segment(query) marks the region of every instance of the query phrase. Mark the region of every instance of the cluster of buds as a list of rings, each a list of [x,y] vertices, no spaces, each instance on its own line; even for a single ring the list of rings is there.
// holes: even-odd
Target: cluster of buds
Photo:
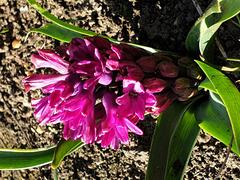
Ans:
[[[135,125],[141,120],[143,120],[146,113],[157,115],[170,106],[173,101],[177,99],[183,101],[187,100],[197,93],[196,85],[197,79],[191,78],[187,78],[187,74],[194,74],[192,68],[186,63],[193,64],[189,59],[179,59],[178,62],[183,61],[185,71],[182,71],[174,60],[161,54],[150,54],[141,49],[135,48],[125,44],[114,44],[100,37],[91,37],[84,39],[75,38],[68,44],[61,45],[56,51],[42,49],[31,56],[31,60],[36,69],[41,68],[51,68],[54,74],[34,74],[24,79],[23,81],[26,91],[32,90],[41,89],[44,96],[39,99],[32,99],[32,105],[34,109],[34,114],[40,124],[50,124],[63,123],[64,127],[63,132],[63,138],[72,140],[81,139],[84,143],[89,144],[96,142],[101,144],[103,148],[110,147],[114,149],[118,149],[120,144],[127,144],[129,140],[128,135],[129,131],[139,135],[144,133]],[[183,74],[186,76],[179,77]]]

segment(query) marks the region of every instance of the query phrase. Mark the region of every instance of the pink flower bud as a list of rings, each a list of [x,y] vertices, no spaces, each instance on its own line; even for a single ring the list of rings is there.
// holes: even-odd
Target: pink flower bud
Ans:
[[[181,101],[186,101],[197,94],[198,92],[199,91],[195,88],[188,88],[184,90],[182,94],[182,96],[178,97],[178,100]]]
[[[158,66],[159,69],[162,76],[170,78],[174,78],[178,76],[179,72],[179,68],[172,62],[168,61],[163,61],[159,63]]]
[[[195,62],[188,57],[183,57],[178,60],[178,64],[181,68],[182,67],[186,69],[187,76],[195,79],[200,80],[202,79],[202,72],[201,70]]]
[[[150,92],[153,93],[157,93],[161,92],[166,88],[167,84],[167,82],[161,79],[157,78],[146,78],[148,79],[144,79],[143,84],[144,88]]]
[[[156,68],[157,63],[155,62],[157,61],[156,57],[152,56],[145,56],[143,57],[138,60],[137,59],[137,64],[139,64],[139,65],[142,69],[144,72],[154,72]]]
[[[155,95],[156,101],[156,105],[154,107],[146,109],[148,110],[146,111],[152,114],[157,116],[162,112],[166,110],[173,102],[176,98],[176,95],[175,95],[171,93],[165,93],[161,94]]]
[[[193,83],[190,79],[182,77],[182,78],[175,79],[177,80],[175,81],[173,89],[174,93],[178,95],[179,96],[180,96],[179,100],[182,101],[184,101],[192,97],[197,94],[197,90],[198,89],[194,88]]]
[[[164,54],[163,52],[157,52],[159,53],[154,53],[154,55],[157,59],[159,61],[168,61],[172,62],[172,59]]]
[[[188,78],[181,77],[181,78],[176,79],[173,86],[173,89],[172,89],[175,94],[180,95],[184,92],[186,88],[190,88],[191,86],[191,80]]]

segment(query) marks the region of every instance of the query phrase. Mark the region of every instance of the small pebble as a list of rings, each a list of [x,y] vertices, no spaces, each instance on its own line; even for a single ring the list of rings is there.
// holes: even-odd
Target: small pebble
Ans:
[[[19,7],[21,8],[19,9],[21,13],[29,12],[28,11],[28,6],[21,6],[23,7]]]
[[[15,50],[16,49],[20,47],[21,45],[21,41],[17,39],[15,39],[14,41],[13,39],[12,46]]]
[[[38,134],[42,134],[44,132],[40,126],[38,126],[36,130]]]

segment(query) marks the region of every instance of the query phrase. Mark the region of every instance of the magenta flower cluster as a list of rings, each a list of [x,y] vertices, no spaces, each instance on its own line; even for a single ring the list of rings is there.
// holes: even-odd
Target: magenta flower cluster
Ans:
[[[64,127],[63,132],[63,138],[72,140],[81,139],[84,143],[88,144],[96,142],[101,144],[103,148],[110,147],[114,149],[118,149],[120,144],[127,144],[129,140],[128,132],[132,132],[138,135],[143,135],[142,130],[135,125],[140,121],[144,119],[144,115],[146,111],[154,113],[154,108],[159,113],[171,104],[172,100],[168,101],[167,96],[156,95],[156,93],[161,92],[167,84],[164,80],[153,78],[144,78],[144,71],[151,71],[151,65],[148,67],[144,65],[149,54],[140,49],[123,44],[114,44],[102,38],[96,37],[83,39],[75,38],[68,44],[62,45],[57,51],[47,50],[38,50],[38,53],[32,55],[31,59],[36,69],[41,68],[52,68],[54,73],[50,74],[34,74],[24,79],[23,81],[26,91],[32,90],[41,89],[44,97],[37,99],[32,99],[32,105],[34,109],[34,114],[40,124],[50,124],[63,123]]]

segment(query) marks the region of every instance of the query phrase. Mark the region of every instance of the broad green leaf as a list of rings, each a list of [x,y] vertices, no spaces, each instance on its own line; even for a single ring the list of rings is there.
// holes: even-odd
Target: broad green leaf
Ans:
[[[223,143],[227,146],[230,144],[232,136],[233,136],[230,121],[227,112],[225,108],[222,104],[218,103],[212,99],[210,98],[205,101],[201,102],[197,107],[195,111],[196,118],[198,122],[201,129],[202,129],[209,134]],[[233,141],[232,150],[232,151],[239,155],[240,155],[237,149],[236,143],[234,142]]]
[[[31,32],[41,33],[42,34],[63,42],[69,42],[73,39],[72,38],[78,37],[79,38],[84,38],[85,35],[81,33],[76,32],[68,29],[64,27],[59,26],[53,23],[49,23],[39,28],[35,28],[30,31]],[[162,52],[168,55],[177,56],[177,57],[179,56],[174,53],[166,51],[160,51],[156,49],[149,47],[136,44],[132,43],[126,43],[126,44],[140,48],[145,50],[151,53]],[[117,41],[116,39],[115,41]],[[124,41],[123,43],[125,43]]]
[[[29,4],[33,7],[44,17],[51,22],[65,29],[67,29],[76,33],[79,33],[83,35],[84,36],[95,36],[99,34],[96,33],[92,31],[86,30],[82,28],[75,26],[66,22],[62,21],[55,16],[48,12],[46,9],[42,8],[40,4],[35,0],[27,0]],[[99,36],[103,37],[107,39],[108,39],[113,42],[117,42],[117,41],[113,39],[106,36],[99,35]]]
[[[199,86],[200,88],[204,88],[205,90],[209,90],[210,95],[212,99],[213,100],[218,103],[223,105],[224,107],[224,105],[220,97],[216,94],[217,92],[213,85],[212,84],[207,77],[206,79],[205,77],[205,80],[201,82]]]
[[[168,164],[170,159],[172,164],[176,157],[171,157],[170,151],[175,151],[175,144],[172,144],[177,140],[175,135],[178,133],[184,132],[183,127],[180,127],[181,122],[184,116],[184,114],[189,108],[199,97],[197,97],[190,102],[186,103],[175,102],[164,112],[162,114],[158,119],[157,125],[156,125],[152,141],[149,160],[146,177],[147,180],[158,179],[165,180],[168,174]],[[189,151],[190,147],[186,147],[186,151],[187,151],[182,160],[185,159],[186,161],[182,162],[184,167],[186,162],[188,159]],[[177,172],[177,174],[181,176],[183,172]],[[188,141],[185,139],[180,139],[183,141]],[[190,146],[192,147],[192,143]],[[183,170],[184,168],[180,168]]]
[[[219,104],[220,104],[225,107],[225,106],[220,97],[218,96],[220,95],[215,94],[215,93],[210,91],[209,93],[211,98],[212,98],[212,100]]]
[[[200,88],[204,88],[211,91],[215,93],[217,93],[216,90],[212,84],[207,77],[206,79],[205,77],[205,80],[201,82],[199,86]]]
[[[54,152],[56,147],[54,146],[55,147],[36,149],[25,150],[23,149],[0,149],[0,170],[9,170],[26,169],[43,166],[43,165],[50,164],[52,161],[54,154]]]
[[[200,129],[196,121],[194,113],[190,110],[187,110],[184,115],[180,122],[179,126],[178,126],[174,135],[172,139],[171,146],[169,154],[168,167],[166,176],[166,180],[169,180],[182,179],[184,174],[187,163],[188,162],[193,148],[196,142],[197,137],[199,133]]]
[[[83,35],[80,33],[74,31],[68,30],[70,29],[63,28],[55,24],[54,24],[50,23],[52,24],[47,24],[39,28],[30,29],[32,30],[29,32],[35,32],[43,34],[55,39],[56,39],[62,42],[70,42],[73,38],[80,37],[78,38],[83,38]]]
[[[68,155],[77,149],[84,145],[85,144],[81,141],[77,140],[76,141],[70,140],[61,140],[58,144],[55,151],[53,159],[52,165],[51,165],[53,169],[56,169],[60,164],[64,158],[64,157]]]
[[[217,93],[219,95],[225,106],[230,120],[235,142],[237,146],[237,151],[239,155],[240,145],[240,94],[238,90],[228,77],[219,71],[204,63],[199,61],[196,61],[200,67],[204,72],[209,80],[211,82]]]
[[[213,37],[216,32],[223,22],[227,21],[228,20],[236,15],[240,12],[240,1],[238,0],[213,0],[211,4],[207,10],[205,12],[196,22],[190,31],[187,37],[186,41],[186,45],[187,49],[191,52],[197,53],[200,49],[200,54],[204,55],[207,48],[211,46],[210,42],[213,42]]]

